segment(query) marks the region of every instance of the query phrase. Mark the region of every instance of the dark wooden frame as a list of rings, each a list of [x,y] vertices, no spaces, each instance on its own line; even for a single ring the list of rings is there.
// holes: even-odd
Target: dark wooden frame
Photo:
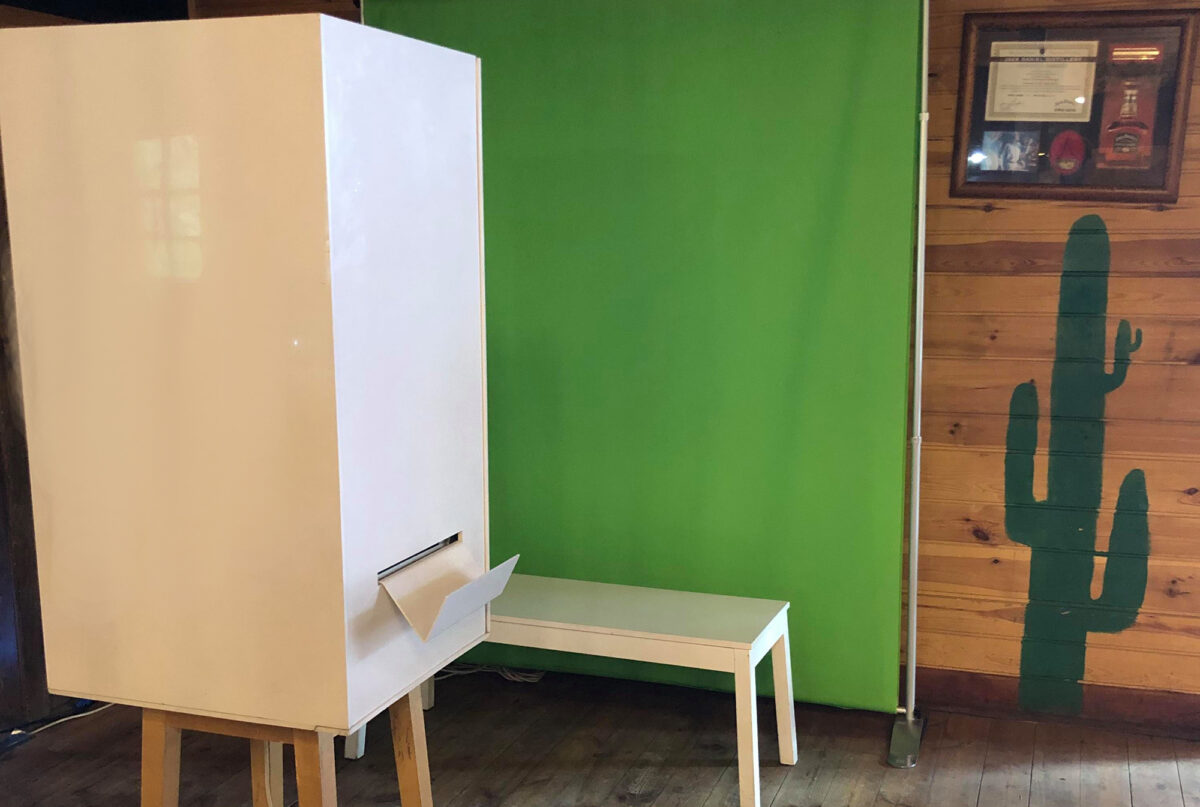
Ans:
[[[1188,104],[1194,69],[1198,10],[1183,10],[1141,11],[966,14],[964,19],[950,195],[964,197],[1050,199],[1113,202],[1177,202]],[[1115,186],[1069,186],[1031,183],[969,182],[966,178],[966,151],[975,99],[975,70],[979,29],[984,27],[1017,30],[1025,28],[1117,28],[1131,26],[1177,26],[1181,28],[1177,85],[1168,145],[1164,188],[1135,188]]]
[[[36,561],[28,456],[16,369],[15,331],[9,319],[12,296],[8,232],[3,170],[0,166],[0,652],[0,696],[0,730],[47,717],[65,702],[47,692],[47,686]]]

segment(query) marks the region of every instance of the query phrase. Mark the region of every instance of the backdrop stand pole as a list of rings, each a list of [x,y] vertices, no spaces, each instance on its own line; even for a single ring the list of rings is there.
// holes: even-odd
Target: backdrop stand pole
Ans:
[[[927,174],[929,13],[929,0],[922,0],[921,106],[919,116],[918,176],[915,257],[915,300],[914,304],[912,418],[907,600],[907,626],[905,703],[899,710],[892,733],[888,757],[888,764],[900,768],[911,768],[917,764],[925,721],[916,706],[917,628],[921,443],[921,412],[922,402]]]

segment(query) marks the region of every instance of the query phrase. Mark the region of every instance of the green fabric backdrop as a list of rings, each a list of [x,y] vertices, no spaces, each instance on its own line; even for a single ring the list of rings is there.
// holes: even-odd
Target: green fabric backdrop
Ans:
[[[918,0],[366,0],[367,23],[482,56],[488,312],[492,558],[521,552],[520,572],[790,600],[795,692],[803,700],[889,711],[897,704],[919,40]],[[475,658],[728,688],[732,677],[484,645]],[[768,664],[759,679],[769,692]]]

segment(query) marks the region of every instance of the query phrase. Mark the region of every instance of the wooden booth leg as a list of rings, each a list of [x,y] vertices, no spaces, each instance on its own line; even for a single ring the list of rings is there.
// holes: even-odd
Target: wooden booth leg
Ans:
[[[795,717],[795,710],[792,693],[792,682],[788,633],[786,629],[772,647],[770,653],[772,662],[780,762],[785,765],[795,765],[797,761],[797,739]]]
[[[366,727],[364,726],[347,735],[344,747],[343,755],[345,759],[354,760],[361,759],[365,754]],[[422,683],[419,688],[423,710],[427,711],[433,708],[435,692],[434,685],[434,677],[432,676]]]
[[[181,730],[171,723],[167,714],[157,710],[143,709],[142,737],[141,807],[178,807],[181,748]]]
[[[760,807],[760,792],[756,688],[755,671],[747,651],[736,652],[735,670],[735,685],[739,790],[741,807]]]
[[[395,760],[401,799],[401,807],[432,807],[432,791],[420,688],[416,688],[391,706],[389,712]]]
[[[251,769],[252,777],[253,807],[285,807],[283,799],[283,743],[251,739]]]
[[[299,807],[336,807],[336,790],[333,735],[323,732],[296,730],[293,734],[297,786]]]
[[[250,739],[251,745],[251,778],[254,807],[283,807],[283,744],[291,742],[295,749],[296,773],[299,807],[336,807],[336,785],[332,734],[181,713],[143,709],[142,774],[142,807],[179,807],[180,733],[185,729]]]

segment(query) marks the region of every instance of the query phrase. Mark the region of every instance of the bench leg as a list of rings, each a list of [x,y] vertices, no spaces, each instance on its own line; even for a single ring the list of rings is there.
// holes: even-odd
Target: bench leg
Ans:
[[[343,755],[345,759],[354,760],[361,759],[365,753],[366,727],[363,727],[347,735]]]
[[[748,652],[743,651],[736,654],[735,674],[737,740],[740,806],[745,807],[760,807],[760,789],[755,671]]]
[[[392,705],[389,709],[394,754],[401,799],[401,807],[432,807],[432,790],[420,689],[419,687]]]
[[[422,683],[420,687],[423,709],[427,711],[434,707],[435,693],[435,681],[433,675]]]
[[[794,709],[788,633],[786,629],[772,647],[770,654],[772,662],[780,762],[785,765],[795,765],[797,761],[797,740]]]
[[[293,739],[299,807],[336,807],[336,791],[333,735],[323,732],[296,730]]]
[[[181,730],[171,723],[167,714],[159,710],[143,709],[141,780],[141,807],[178,807],[181,751]]]
[[[251,740],[251,766],[253,807],[285,807],[283,797],[283,743],[263,740]]]

